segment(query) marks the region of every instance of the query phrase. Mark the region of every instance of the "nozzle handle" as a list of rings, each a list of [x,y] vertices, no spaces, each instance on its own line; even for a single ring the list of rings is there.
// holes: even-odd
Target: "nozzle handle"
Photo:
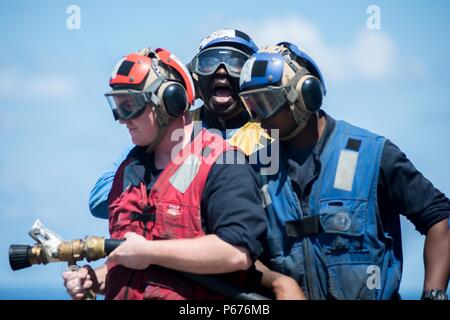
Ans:
[[[106,254],[107,255],[108,255],[121,244],[125,241],[124,240],[112,239],[106,239],[105,242],[105,246],[104,250]]]

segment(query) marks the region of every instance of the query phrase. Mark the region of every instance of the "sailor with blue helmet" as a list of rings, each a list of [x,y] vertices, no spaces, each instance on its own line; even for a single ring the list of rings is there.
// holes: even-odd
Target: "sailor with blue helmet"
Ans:
[[[267,147],[273,150],[279,141],[279,169],[275,172],[267,172],[264,165],[257,166],[261,179],[263,199],[268,221],[268,230],[264,262],[273,270],[290,276],[296,280],[309,299],[398,299],[402,268],[402,251],[399,213],[405,215],[426,238],[424,253],[425,275],[423,298],[434,299],[445,299],[450,267],[450,236],[448,224],[450,200],[425,178],[393,143],[384,137],[343,121],[335,120],[321,109],[326,90],[323,77],[317,65],[311,57],[292,43],[281,43],[260,50],[247,61],[242,70],[240,80],[241,98],[249,113],[274,135],[277,130],[280,140]]]
[[[204,105],[193,112],[193,119],[201,122],[203,127],[221,132],[222,136],[231,144],[238,147],[247,155],[251,154],[270,142],[269,137],[261,128],[259,124],[252,121],[242,104],[239,97],[239,79],[242,67],[249,57],[257,52],[258,48],[252,39],[244,32],[234,29],[220,29],[205,37],[200,43],[198,52],[188,65],[194,81],[198,96],[202,99]]]

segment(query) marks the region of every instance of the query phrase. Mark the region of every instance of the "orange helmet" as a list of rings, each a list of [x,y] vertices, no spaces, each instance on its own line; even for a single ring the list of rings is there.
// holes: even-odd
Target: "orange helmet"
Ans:
[[[105,94],[116,120],[128,120],[137,117],[142,114],[148,103],[151,103],[156,112],[157,118],[160,125],[167,125],[169,120],[180,116],[195,102],[195,91],[192,79],[187,69],[180,61],[177,57],[165,49],[159,48],[153,51],[151,48],[145,48],[136,53],[130,54],[124,57],[118,62],[113,70],[110,80],[111,91]]]

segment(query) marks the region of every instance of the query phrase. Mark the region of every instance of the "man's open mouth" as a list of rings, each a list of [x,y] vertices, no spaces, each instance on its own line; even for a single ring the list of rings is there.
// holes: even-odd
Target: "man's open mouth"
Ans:
[[[213,95],[220,98],[227,97],[231,96],[232,95],[232,91],[230,87],[229,86],[225,86],[221,85],[222,86],[216,86],[213,90]]]
[[[213,98],[219,103],[225,103],[229,102],[230,99],[232,99],[233,91],[231,86],[228,81],[217,81],[217,79],[213,85],[212,94],[213,92]]]

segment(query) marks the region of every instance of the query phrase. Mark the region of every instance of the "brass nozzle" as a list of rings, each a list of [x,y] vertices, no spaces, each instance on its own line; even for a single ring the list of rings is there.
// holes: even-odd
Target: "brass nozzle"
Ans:
[[[58,260],[63,261],[74,262],[85,259],[90,262],[96,260],[100,259],[106,256],[106,254],[104,251],[104,241],[105,241],[103,237],[91,236],[92,237],[87,237],[83,240],[79,239],[60,243],[58,247]]]
[[[89,236],[91,237],[86,237],[84,241],[84,249],[85,257],[88,262],[98,260],[107,256],[105,252],[105,240],[103,237],[93,236]]]
[[[28,258],[31,265],[37,264],[41,264],[42,262],[41,258],[40,258],[42,253],[42,249],[40,245],[34,245],[33,247],[32,245]]]
[[[51,255],[51,259],[49,259],[49,255],[44,244],[38,243],[33,246],[23,245],[11,245],[9,251],[9,257],[10,265],[13,270],[18,270],[26,268],[36,264],[46,264],[50,262],[68,262],[72,265],[81,260],[86,259],[88,262],[98,260],[107,256],[105,249],[105,244],[106,240],[102,237],[95,236],[85,237],[85,240],[80,239],[69,241],[63,241],[57,246],[56,251]],[[107,249],[110,251],[120,244],[121,240],[112,240],[110,239],[108,243],[109,245]]]

